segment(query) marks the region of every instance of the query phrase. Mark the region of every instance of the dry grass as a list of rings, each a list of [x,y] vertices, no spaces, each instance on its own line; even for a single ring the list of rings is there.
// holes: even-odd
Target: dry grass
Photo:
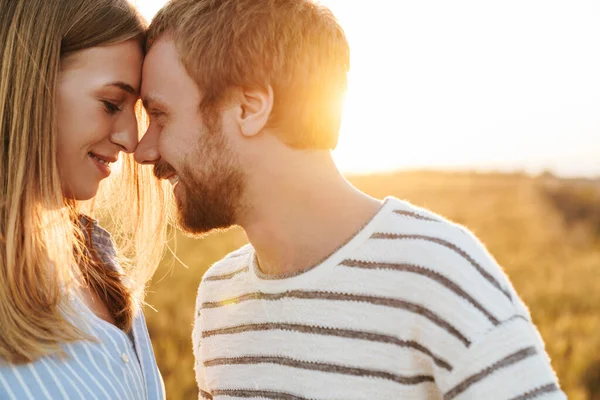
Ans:
[[[359,177],[351,179],[360,189],[376,197],[395,196],[425,207],[467,226],[478,235],[503,266],[521,296],[529,307],[545,341],[547,350],[564,389],[571,400],[600,400],[600,216],[600,201],[597,188],[585,183],[569,185],[564,182],[550,179],[542,180],[519,175],[491,175],[420,172]],[[243,232],[237,228],[199,240],[178,236],[177,255],[191,268],[186,268],[167,259],[158,271],[147,300],[158,312],[147,309],[147,318],[157,357],[165,382],[169,399],[194,399],[198,397],[193,372],[193,358],[190,340],[196,291],[202,274],[215,261],[246,242]]]

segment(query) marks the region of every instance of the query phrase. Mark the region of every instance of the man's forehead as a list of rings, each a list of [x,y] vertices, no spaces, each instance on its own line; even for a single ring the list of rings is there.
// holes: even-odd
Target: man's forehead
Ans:
[[[171,62],[170,55],[166,53],[165,49],[161,49],[159,46],[155,47],[153,46],[147,54],[144,59],[143,66],[143,75],[152,75],[159,72],[166,70]]]
[[[156,79],[160,80],[162,76],[174,70],[178,69],[179,57],[173,40],[169,37],[161,37],[153,43],[145,57],[143,65],[143,77],[148,80]]]
[[[198,88],[194,81],[189,75],[181,61],[174,42],[171,36],[160,36],[152,45],[149,50],[144,63],[141,94],[143,100],[147,100],[145,104],[159,103],[168,106],[173,106],[180,105],[184,103],[198,103],[200,96]]]
[[[170,87],[174,87],[175,80],[173,64],[177,62],[177,53],[170,51],[170,44],[168,40],[163,40],[163,38],[159,38],[150,49],[144,60],[142,77],[141,94],[142,100],[145,105],[153,103],[161,103],[166,104],[167,102],[163,95],[160,94]]]
[[[163,35],[156,39],[150,47],[146,55],[146,60],[152,61],[153,63],[157,60],[170,61],[177,61],[179,57],[175,43],[175,42],[171,35]]]

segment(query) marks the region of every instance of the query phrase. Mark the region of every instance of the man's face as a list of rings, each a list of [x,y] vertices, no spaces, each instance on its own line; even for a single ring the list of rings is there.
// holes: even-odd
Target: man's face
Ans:
[[[155,164],[154,173],[159,179],[168,179],[172,184],[178,212],[178,221],[181,229],[190,233],[199,234],[218,228],[225,228],[235,224],[244,188],[245,178],[223,131],[223,126],[231,126],[231,118],[225,113],[210,115],[201,115],[199,108],[201,97],[200,91],[181,63],[173,40],[169,36],[158,39],[152,46],[144,62],[141,93],[145,108],[150,118],[150,125],[134,153],[138,163]]]

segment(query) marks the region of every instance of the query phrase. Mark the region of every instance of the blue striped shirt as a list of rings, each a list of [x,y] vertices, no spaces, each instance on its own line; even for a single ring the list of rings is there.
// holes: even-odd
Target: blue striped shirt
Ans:
[[[158,369],[143,315],[140,311],[134,319],[131,331],[127,334],[115,326],[96,316],[81,299],[73,296],[72,301],[77,314],[77,326],[97,338],[99,342],[81,341],[62,345],[66,356],[61,358],[57,355],[45,356],[29,364],[13,365],[0,361],[0,399],[23,400],[53,399],[138,400],[165,400],[164,385]],[[93,221],[92,242],[101,258],[106,264],[115,268],[120,268],[116,263],[114,249],[110,235]]]

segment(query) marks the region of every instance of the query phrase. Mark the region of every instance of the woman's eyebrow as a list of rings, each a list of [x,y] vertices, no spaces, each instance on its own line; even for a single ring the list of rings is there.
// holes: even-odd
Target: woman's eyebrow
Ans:
[[[133,95],[137,95],[138,93],[139,92],[130,85],[124,82],[120,81],[114,81],[103,86],[108,87],[112,86],[117,87],[128,93]]]

